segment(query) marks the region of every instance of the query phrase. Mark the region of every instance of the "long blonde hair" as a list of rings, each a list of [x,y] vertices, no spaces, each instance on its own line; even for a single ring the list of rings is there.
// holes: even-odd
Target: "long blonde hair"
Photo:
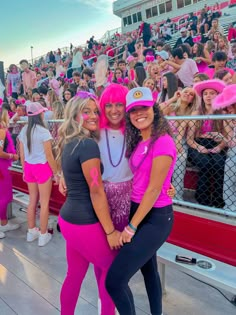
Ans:
[[[197,96],[195,91],[193,90],[194,92],[194,97],[192,102],[188,104],[187,108],[186,109],[185,115],[191,115],[193,111],[195,111],[197,109],[198,105],[198,101]],[[176,115],[177,116],[178,116],[180,111],[181,105],[181,97],[180,97],[177,102],[173,104],[172,109],[172,111],[174,111]],[[187,90],[188,89],[192,89],[191,87],[185,87],[181,92],[181,94]]]
[[[58,119],[63,119],[64,117],[64,106],[60,101],[56,101],[52,103],[53,119],[57,120]]]
[[[84,122],[82,114],[83,110],[91,99],[96,102],[92,97],[81,98],[76,96],[71,99],[68,102],[64,112],[64,121],[59,129],[59,140],[57,148],[57,155],[56,159],[60,168],[62,152],[65,145],[75,139],[78,139],[76,146],[80,143],[80,141],[86,138],[92,138],[98,141],[99,137],[99,131],[94,132],[90,132],[90,131],[83,127],[83,122]],[[77,121],[78,114],[81,114],[81,120]]]

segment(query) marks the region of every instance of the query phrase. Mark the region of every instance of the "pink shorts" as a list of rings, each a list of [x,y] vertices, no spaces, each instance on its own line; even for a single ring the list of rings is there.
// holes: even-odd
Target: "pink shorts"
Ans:
[[[48,163],[48,162],[44,164],[30,164],[26,162],[24,164],[24,178],[25,182],[29,183],[33,183],[42,184],[48,181],[53,175],[53,173]]]

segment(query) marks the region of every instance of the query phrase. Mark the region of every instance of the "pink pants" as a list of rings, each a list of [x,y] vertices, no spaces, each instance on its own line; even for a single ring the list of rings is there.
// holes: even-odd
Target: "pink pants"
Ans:
[[[111,251],[108,244],[105,234],[100,223],[85,225],[80,225],[72,224],[59,217],[59,223],[63,236],[66,241],[66,251],[68,267],[67,274],[61,290],[61,315],[73,315],[75,310],[81,287],[84,278],[87,272],[90,263],[94,264],[96,268],[100,269],[100,276],[97,284],[98,284],[99,295],[101,299],[102,308],[101,315],[114,315],[115,307],[105,287],[105,281],[108,270],[115,257],[115,252]]]

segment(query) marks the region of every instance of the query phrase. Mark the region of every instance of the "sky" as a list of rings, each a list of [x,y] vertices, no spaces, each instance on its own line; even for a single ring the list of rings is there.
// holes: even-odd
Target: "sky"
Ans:
[[[0,61],[4,61],[4,68],[8,67],[11,63],[19,64],[20,59],[31,59],[31,45],[32,47],[33,58],[46,54],[48,51],[67,46],[71,43],[75,46],[81,44],[85,44],[87,39],[94,35],[95,39],[99,39],[108,31],[121,26],[121,19],[112,14],[112,4],[113,0],[1,0],[0,37]]]

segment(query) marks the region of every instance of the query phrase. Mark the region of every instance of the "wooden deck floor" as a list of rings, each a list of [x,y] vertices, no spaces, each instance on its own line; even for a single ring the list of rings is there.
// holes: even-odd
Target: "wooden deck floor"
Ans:
[[[46,247],[40,248],[37,246],[37,242],[29,243],[25,242],[26,232],[26,218],[25,213],[18,211],[18,207],[14,204],[14,213],[16,217],[14,221],[21,223],[21,228],[16,231],[8,232],[6,238],[0,241],[0,315],[56,315],[60,314],[60,304],[59,300],[60,290],[66,271],[65,248],[65,243],[60,233],[54,233],[53,239]],[[164,300],[164,314],[173,315],[221,315],[225,314],[230,315],[235,315],[236,308],[228,302],[215,290],[195,280],[190,278],[186,275],[169,268],[167,270],[167,287],[168,293]],[[84,282],[75,315],[97,315],[97,290],[94,278],[93,269],[91,266]],[[142,276],[138,273],[132,280],[131,287],[134,293],[137,315],[149,314],[149,308],[147,298],[145,292]]]

